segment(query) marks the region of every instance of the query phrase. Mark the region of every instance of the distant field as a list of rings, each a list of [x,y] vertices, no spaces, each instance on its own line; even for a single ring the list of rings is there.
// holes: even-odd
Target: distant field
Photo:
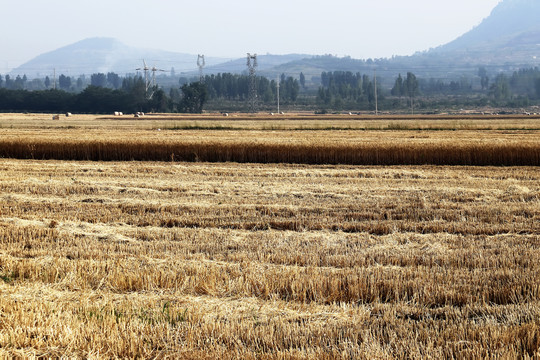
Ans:
[[[540,130],[540,115],[420,115],[416,116],[406,115],[319,115],[296,113],[279,115],[259,114],[255,115],[230,113],[228,117],[218,114],[185,115],[181,114],[149,114],[140,118],[135,118],[131,115],[118,116],[106,115],[82,115],[76,114],[71,117],[60,116],[60,120],[52,120],[53,114],[0,114],[0,128],[60,128],[127,129],[125,128],[153,130],[158,128],[173,130],[307,130],[358,129],[363,130],[473,130]]]
[[[513,118],[496,125],[507,129],[487,129],[483,120],[472,119],[463,129],[433,129],[454,120],[404,119],[405,124],[424,123],[427,129],[393,124],[396,119],[317,120],[261,120],[266,124],[246,120],[234,129],[216,129],[214,124],[235,124],[235,120],[184,120],[203,126],[180,129],[179,120],[109,120],[86,115],[53,122],[45,115],[1,115],[0,125],[0,226],[0,357],[255,359],[497,359],[540,359],[540,168],[536,166],[500,166],[507,158],[499,157],[499,166],[361,165],[254,162],[204,162],[202,148],[213,148],[216,154],[237,149],[273,149],[265,156],[286,153],[303,160],[314,154],[320,159],[333,149],[374,150],[389,157],[395,149],[431,149],[457,150],[521,149],[522,160],[538,155],[540,120]],[[201,151],[185,161],[176,153],[162,161],[132,161],[136,156],[179,147],[179,143]],[[343,130],[314,129],[313,121],[343,128],[369,122],[381,130],[355,128]],[[126,161],[86,161],[97,154],[105,160],[127,153]],[[43,160],[45,149],[60,160]],[[5,157],[9,150],[21,156]],[[468,152],[469,159],[483,155]]]
[[[218,117],[198,116],[165,118],[157,116],[135,121],[127,116],[125,120],[111,120],[107,118],[85,116],[70,118],[55,121],[30,117],[5,115],[0,122],[0,158],[114,161],[123,160],[158,161],[192,161],[215,162],[375,165],[466,165],[539,166],[540,160],[540,119],[530,118],[485,119],[411,118],[402,116],[397,119],[356,117],[355,121],[346,116],[332,118],[298,115],[270,121],[267,116],[238,116],[239,120],[222,120]]]

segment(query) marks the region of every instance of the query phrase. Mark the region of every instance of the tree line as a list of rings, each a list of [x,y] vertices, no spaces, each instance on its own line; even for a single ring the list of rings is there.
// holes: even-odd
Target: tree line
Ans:
[[[57,89],[31,91],[19,89],[0,88],[0,111],[28,112],[67,112],[90,113],[111,113],[119,111],[127,113],[140,112],[169,112],[173,111],[184,112],[201,112],[206,99],[206,89],[202,84],[196,83],[186,84],[171,94],[175,97],[167,96],[165,91],[156,87],[147,88],[146,82],[140,77],[128,77],[121,80],[121,86],[117,89],[104,86],[90,85],[79,93],[75,93]]]
[[[499,107],[523,107],[536,104],[540,104],[540,69],[536,67],[520,69],[511,73],[499,72],[490,75],[484,67],[480,67],[476,77],[462,76],[458,79],[445,82],[439,79],[419,79],[418,96],[425,98],[439,98],[439,103],[443,105],[447,104],[450,99],[456,100],[456,96],[461,96],[462,102],[472,101],[472,105],[484,106],[489,105]]]
[[[332,72],[321,72],[321,85],[318,90],[317,97],[317,105],[324,110],[328,109],[339,110],[354,108],[366,108],[370,109],[375,108],[375,100],[376,96],[375,79],[368,76],[368,75],[346,71],[336,71]],[[377,87],[378,94],[382,95],[380,87]]]
[[[248,75],[226,73],[214,75],[206,75],[204,78],[204,83],[207,87],[209,100],[233,100],[244,101],[248,99],[249,95],[249,85],[250,79]],[[260,76],[256,76],[256,82],[258,101],[262,103],[274,103],[277,98],[277,81]],[[282,74],[280,77],[280,100],[286,103],[294,103],[298,98],[300,90],[300,84],[298,79]]]
[[[229,102],[245,102],[249,95],[249,76],[227,73],[205,76],[201,82],[180,78],[178,87],[171,87],[168,92],[157,86],[146,89],[145,81],[139,76],[122,77],[114,73],[95,73],[88,78],[80,76],[75,83],[71,77],[60,74],[56,86],[51,85],[50,80],[47,76],[40,85],[40,90],[28,90],[26,77],[13,80],[7,75],[3,78],[0,74],[0,111],[77,112],[108,113],[117,111],[128,112],[202,112],[205,104],[209,101],[216,103]],[[277,82],[258,75],[256,79],[257,93],[257,102],[262,105],[275,102],[277,94]],[[298,97],[300,90],[299,80],[283,75],[280,78],[280,99],[285,104],[294,104]],[[80,91],[77,91],[86,80],[89,84]]]
[[[325,111],[360,110],[373,110],[379,101],[379,109],[409,111],[458,106],[473,106],[522,107],[540,103],[540,68],[521,69],[510,74],[501,72],[490,75],[482,66],[476,76],[463,76],[449,80],[417,77],[414,73],[399,74],[392,81],[391,87],[387,78],[379,79],[373,74],[369,75],[347,71],[321,72],[319,88],[306,88],[306,80],[302,72],[298,78],[282,74],[277,80],[256,76],[257,101],[261,109],[275,107],[279,81],[279,95],[281,104],[294,107],[300,104],[306,109]],[[246,111],[249,92],[250,76],[243,74],[222,73],[203,76],[200,82],[182,78],[167,90],[160,87],[148,87],[141,75],[123,77],[111,72],[75,78],[61,74],[53,85],[48,77],[41,80],[28,80],[26,76],[0,76],[0,111],[79,112],[85,113],[136,112],[202,112],[205,106],[226,111],[233,106],[241,111]]]
[[[119,75],[113,72],[106,73],[97,73],[93,74],[89,77],[82,75],[76,78],[62,74],[59,75],[58,79],[54,78],[52,80],[48,75],[44,78],[38,78],[29,80],[26,75],[22,76],[18,75],[14,78],[7,74],[3,77],[0,73],[0,88],[4,88],[10,90],[30,90],[34,91],[41,90],[63,90],[67,92],[81,92],[88,86],[106,87],[117,90],[122,87],[123,78]]]

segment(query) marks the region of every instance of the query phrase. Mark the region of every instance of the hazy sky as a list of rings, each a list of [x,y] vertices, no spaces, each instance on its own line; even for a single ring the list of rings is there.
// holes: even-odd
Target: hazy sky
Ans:
[[[89,37],[99,36],[116,38],[128,45],[210,56],[244,57],[245,53],[276,54],[294,53],[347,55],[361,59],[408,55],[447,43],[479,24],[501,0],[337,0],[327,1],[305,0],[145,0],[99,0],[85,1],[63,0],[0,0],[2,15],[0,22],[0,74],[38,55]]]

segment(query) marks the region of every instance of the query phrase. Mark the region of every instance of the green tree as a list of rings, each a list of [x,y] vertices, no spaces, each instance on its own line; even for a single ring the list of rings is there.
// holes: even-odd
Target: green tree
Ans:
[[[540,98],[540,78],[539,78],[535,80],[535,84],[536,96],[538,98]]]
[[[180,89],[172,87],[174,88],[171,88],[169,93],[170,103],[170,109],[174,112],[178,111],[178,105],[180,104],[181,100],[181,95],[179,90]]]
[[[169,108],[170,102],[165,92],[161,89],[154,89],[154,91],[152,97],[149,102],[149,106],[152,112],[169,112],[170,108],[170,106]]]
[[[407,76],[407,77],[404,84],[405,90],[406,95],[410,98],[411,106],[411,110],[413,114],[414,112],[414,99],[418,92],[419,85],[416,77],[413,73],[409,72],[408,71]]]
[[[402,74],[399,74],[395,81],[393,88],[391,90],[391,95],[400,97],[404,95],[404,92],[403,79],[401,75]]]
[[[91,86],[100,87],[106,87],[107,83],[107,78],[105,74],[103,73],[97,73],[91,75]]]
[[[491,86],[490,91],[491,89],[491,94],[494,98],[498,102],[509,99],[511,95],[509,81],[507,76],[503,74],[499,74],[495,79],[493,84]]]
[[[484,90],[488,89],[489,85],[489,78],[487,74],[487,71],[485,67],[480,67],[478,72],[478,76],[480,77],[481,82],[481,86],[482,90]]]
[[[6,74],[5,77],[5,88],[8,89],[12,89],[13,87],[13,81],[10,76],[11,75]]]
[[[123,79],[122,86],[122,90],[126,92],[130,95],[130,100],[131,102],[130,106],[132,110],[130,111],[147,111],[146,107],[147,103],[146,94],[146,85],[144,79],[139,76],[137,77],[128,77]]]
[[[299,84],[297,80],[292,78],[293,77],[288,77],[285,83],[285,88],[287,96],[287,97],[291,102],[295,102],[297,100],[299,93]]]
[[[82,90],[84,85],[84,81],[82,76],[80,76],[77,80],[76,85],[78,90]]]
[[[108,74],[107,72],[107,82],[111,87],[115,89],[119,89],[121,87],[122,83],[122,82],[119,75],[113,72],[109,72]]]
[[[307,88],[306,87],[306,81],[305,76],[302,71],[300,74],[299,81],[302,88],[303,89]]]
[[[62,74],[59,77],[59,85],[60,89],[65,90],[69,90],[71,86],[71,78]]]
[[[24,78],[19,75],[17,75],[16,80],[15,78],[14,84],[12,88],[16,90],[20,90],[24,89],[25,82],[26,76],[25,74]]]
[[[182,112],[189,113],[202,113],[204,105],[207,99],[207,90],[206,86],[202,83],[198,82],[193,82],[195,83],[186,84],[181,87],[181,90],[183,95],[182,100],[180,106]]]

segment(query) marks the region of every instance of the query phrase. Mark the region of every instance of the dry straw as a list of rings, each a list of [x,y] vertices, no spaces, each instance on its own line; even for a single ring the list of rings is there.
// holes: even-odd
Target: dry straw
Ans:
[[[446,165],[503,166],[540,166],[540,143],[511,143],[507,144],[493,143],[470,144],[410,143],[390,143],[386,142],[361,144],[290,144],[235,142],[166,142],[127,140],[107,141],[90,141],[0,140],[0,158],[109,161],[181,161],[259,163],[330,164],[359,165]]]

